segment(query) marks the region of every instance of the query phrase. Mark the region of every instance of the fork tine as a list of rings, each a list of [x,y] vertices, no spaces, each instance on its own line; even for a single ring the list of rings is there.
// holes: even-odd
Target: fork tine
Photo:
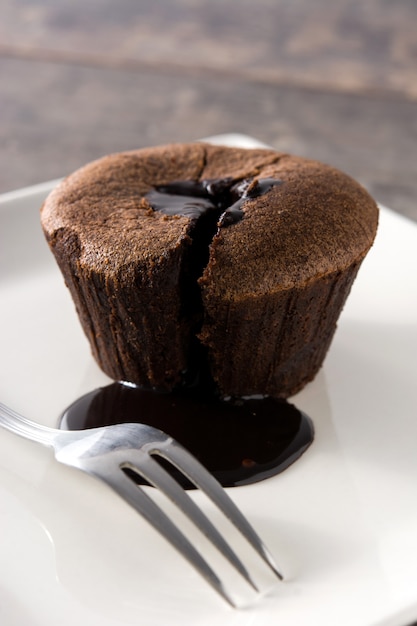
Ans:
[[[252,546],[258,554],[280,580],[283,580],[283,576],[280,572],[271,554],[253,528],[218,482],[205,468],[202,464],[175,440],[171,439],[166,442],[159,443],[157,448],[152,448],[152,454],[158,454],[169,461],[210,498],[242,534]]]
[[[111,471],[105,472],[101,471],[95,474],[99,479],[104,481],[119,495],[123,498],[139,513],[187,559],[190,563],[228,604],[236,609],[236,604],[225,588],[218,576],[185,536],[159,507],[145,492],[139,485],[135,484],[122,470],[116,474]]]
[[[207,517],[184,490],[175,479],[170,476],[151,455],[145,455],[135,450],[131,450],[130,455],[132,462],[123,463],[122,468],[127,467],[131,470],[138,473],[154,486],[165,494],[200,530],[225,557],[232,565],[255,590],[259,591],[246,568],[219,532]]]

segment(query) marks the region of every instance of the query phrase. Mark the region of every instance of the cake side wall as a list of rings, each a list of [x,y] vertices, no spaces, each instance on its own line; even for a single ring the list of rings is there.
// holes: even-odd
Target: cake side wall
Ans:
[[[188,320],[182,316],[182,292],[181,277],[188,247],[185,237],[182,245],[170,251],[152,264],[152,272],[140,265],[121,267],[117,275],[102,273],[90,268],[81,262],[77,236],[65,229],[54,233],[54,239],[49,238],[50,246],[74,302],[78,316],[94,357],[103,371],[114,380],[128,381],[141,386],[170,389],[181,382],[183,373],[187,368],[193,338]]]
[[[228,395],[240,396],[260,393],[285,398],[295,394],[314,378],[321,366],[331,343],[339,316],[361,264],[361,259],[345,271],[327,275],[302,288],[285,290],[271,295],[258,298],[248,298],[239,302],[207,298],[203,298],[207,315],[199,338],[208,350],[212,374],[221,391]]]

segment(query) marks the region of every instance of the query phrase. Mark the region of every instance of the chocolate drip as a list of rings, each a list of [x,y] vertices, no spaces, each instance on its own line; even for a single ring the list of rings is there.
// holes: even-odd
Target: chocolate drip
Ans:
[[[198,338],[204,315],[204,308],[202,302],[199,281],[209,260],[210,246],[218,230],[240,221],[244,215],[243,205],[247,201],[265,194],[274,186],[282,184],[280,180],[272,178],[259,179],[249,178],[238,180],[229,177],[213,179],[174,181],[157,187],[147,193],[146,198],[154,211],[159,211],[167,215],[183,215],[190,218],[189,232],[191,244],[188,250],[187,262],[183,264],[179,284],[181,292],[182,314],[184,318],[189,320],[191,329],[187,360],[187,371],[182,374],[182,381],[189,380],[201,374],[207,367],[207,355]]]

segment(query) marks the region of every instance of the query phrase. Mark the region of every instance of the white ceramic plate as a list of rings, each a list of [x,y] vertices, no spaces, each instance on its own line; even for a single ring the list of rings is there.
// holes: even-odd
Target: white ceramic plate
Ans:
[[[0,623],[6,626],[101,625],[143,624],[147,626],[252,625],[404,626],[417,619],[417,225],[381,207],[380,229],[373,249],[367,257],[342,316],[334,342],[319,377],[293,400],[314,419],[317,439],[302,458],[282,474],[265,482],[229,491],[257,529],[283,568],[287,582],[271,587],[261,600],[240,611],[230,610],[175,552],[141,519],[103,485],[78,472],[57,464],[49,450],[4,431],[0,433]],[[68,294],[40,230],[38,210],[53,182],[3,195],[0,199],[0,399],[29,417],[48,425],[55,425],[61,410],[82,394],[107,381],[94,364]],[[217,140],[242,145],[253,145],[253,139],[230,135]],[[196,493],[192,494],[215,517],[208,504]]]

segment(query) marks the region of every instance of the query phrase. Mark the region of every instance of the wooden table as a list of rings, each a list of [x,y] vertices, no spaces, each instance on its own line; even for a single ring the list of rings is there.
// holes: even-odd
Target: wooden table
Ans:
[[[0,192],[63,176],[84,163],[109,152],[175,141],[185,141],[223,132],[238,132],[252,135],[277,148],[328,162],[346,171],[363,183],[378,201],[417,221],[417,71],[416,48],[417,3],[409,0],[314,0],[255,0],[199,0],[95,0],[1,0],[0,13]]]

